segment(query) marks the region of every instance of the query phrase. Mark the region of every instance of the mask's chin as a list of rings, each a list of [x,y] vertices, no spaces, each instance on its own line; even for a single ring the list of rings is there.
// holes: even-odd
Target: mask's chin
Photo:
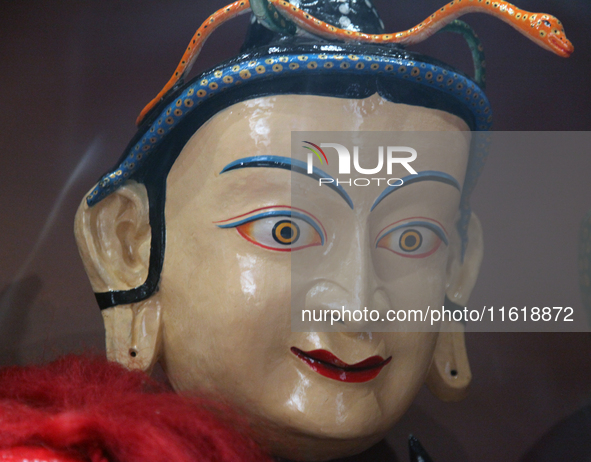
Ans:
[[[297,429],[287,428],[257,419],[254,428],[254,437],[275,456],[290,460],[313,461],[326,461],[350,456],[361,453],[383,439],[387,432],[387,428],[365,436],[345,436],[323,435],[317,432],[313,435],[301,432]],[[358,430],[362,428],[364,424],[360,424]]]

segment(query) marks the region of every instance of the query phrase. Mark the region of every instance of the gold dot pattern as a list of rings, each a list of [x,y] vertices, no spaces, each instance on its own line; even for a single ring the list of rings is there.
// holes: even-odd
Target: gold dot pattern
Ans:
[[[143,160],[156,150],[162,141],[181,120],[197,108],[205,100],[233,86],[267,77],[268,73],[277,74],[310,74],[319,73],[386,74],[395,79],[408,79],[418,84],[450,93],[472,112],[476,130],[489,130],[492,120],[489,103],[481,89],[464,76],[433,65],[404,59],[379,56],[348,54],[309,53],[305,55],[276,55],[229,66],[206,74],[191,84],[167,106],[161,112],[145,130],[145,136],[133,147],[125,160],[112,172],[103,177],[87,197],[88,206],[94,205],[116,188],[124,178],[132,176],[143,164]]]

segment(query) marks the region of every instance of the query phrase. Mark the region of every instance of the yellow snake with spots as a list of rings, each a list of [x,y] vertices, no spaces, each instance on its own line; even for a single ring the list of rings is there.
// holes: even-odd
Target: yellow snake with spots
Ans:
[[[369,34],[339,28],[318,19],[285,0],[239,0],[215,12],[202,24],[193,37],[173,75],[156,97],[142,110],[136,122],[138,126],[150,111],[163,99],[168,92],[175,89],[190,70],[206,40],[217,27],[240,14],[252,10],[260,21],[272,30],[291,32],[294,24],[300,29],[314,35],[333,40],[341,40],[347,42],[357,42],[383,44],[393,43],[407,45],[412,45],[423,41],[459,17],[469,13],[483,13],[491,15],[507,23],[540,46],[562,57],[569,57],[575,48],[566,37],[562,24],[556,17],[542,13],[533,13],[520,9],[505,1],[481,0],[454,0],[441,8],[417,25],[405,31],[385,34]]]

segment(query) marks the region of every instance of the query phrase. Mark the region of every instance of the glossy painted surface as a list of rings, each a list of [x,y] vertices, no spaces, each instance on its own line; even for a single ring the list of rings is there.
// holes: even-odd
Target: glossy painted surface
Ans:
[[[540,46],[563,57],[568,57],[574,49],[572,45],[565,35],[563,26],[559,20],[553,16],[542,13],[533,13],[520,9],[505,1],[483,0],[458,0],[452,1],[435,12],[419,24],[405,31],[383,34],[370,34],[338,28],[313,17],[285,0],[267,0],[287,17],[294,22],[301,28],[316,35],[331,39],[352,40],[370,43],[398,43],[410,45],[418,43],[426,39],[450,23],[455,19],[467,13],[483,13],[491,15],[507,23]]]
[[[278,22],[287,31],[287,24],[293,22],[301,29],[314,35],[326,38],[368,43],[398,43],[408,45],[419,43],[437,32],[462,15],[473,12],[489,14],[507,23],[540,46],[562,57],[569,57],[575,48],[566,37],[562,23],[553,16],[542,13],[533,13],[520,9],[505,1],[483,0],[455,0],[442,7],[416,26],[404,31],[385,34],[370,34],[351,29],[343,29],[314,17],[306,11],[285,0],[252,0],[253,8],[260,20],[269,27]],[[136,122],[139,126],[146,116],[183,77],[189,72],[206,40],[218,26],[252,7],[248,0],[239,0],[215,12],[202,24],[193,37],[172,77],[158,94],[141,112]],[[278,10],[283,18],[277,16]]]
[[[466,171],[471,134],[462,119],[442,111],[388,102],[377,95],[361,100],[312,96],[285,95],[259,98],[236,104],[217,114],[193,135],[175,162],[167,178],[166,221],[166,253],[158,292],[145,301],[104,310],[108,357],[131,368],[148,369],[160,358],[171,383],[181,393],[208,393],[243,410],[256,429],[260,441],[271,446],[273,454],[306,460],[319,460],[357,453],[377,442],[404,413],[425,380],[438,397],[450,401],[463,397],[471,378],[462,333],[411,332],[379,333],[292,333],[290,307],[323,307],[338,302],[354,309],[366,306],[382,309],[398,307],[421,309],[429,305],[442,305],[445,295],[458,304],[466,301],[475,282],[483,251],[478,219],[472,218],[469,245],[465,260],[460,263],[460,238],[455,225],[459,218],[460,191]],[[444,131],[456,134],[449,144],[420,142],[421,155],[412,165],[420,172],[436,172],[457,182],[429,181],[429,174],[383,199],[375,208],[377,192],[344,185],[351,204],[328,187],[320,197],[296,186],[292,191],[291,171],[242,162],[243,168],[223,170],[240,159],[277,154],[289,161],[292,129],[293,130]],[[76,231],[80,250],[95,291],[130,289],[148,273],[150,238],[146,189],[132,180],[90,209],[84,201],[77,214]],[[397,254],[374,244],[392,227],[403,222],[433,234],[432,245],[424,258],[409,258],[405,250]],[[293,349],[312,354],[336,367],[368,366],[371,373],[354,372],[351,380],[336,380],[324,365],[323,374],[293,353]],[[311,236],[315,246],[291,246],[292,233],[276,234],[278,225],[296,213],[301,236]],[[292,271],[292,251],[309,261],[303,272]],[[302,206],[292,210],[293,191],[297,191]],[[331,176],[338,174],[336,162],[324,167]],[[392,174],[400,177],[405,168],[395,164]]]
[[[159,154],[159,147],[187,117],[200,110],[200,106],[213,98],[221,98],[230,90],[239,86],[243,88],[250,85],[262,92],[269,79],[296,76],[301,79],[313,79],[317,77],[347,75],[372,76],[381,73],[393,79],[411,83],[437,93],[443,90],[465,107],[473,120],[475,130],[488,131],[492,123],[492,112],[486,95],[476,84],[462,74],[438,65],[419,61],[416,56],[393,54],[388,57],[370,50],[360,55],[328,44],[310,52],[304,52],[276,47],[267,54],[253,56],[238,63],[231,62],[205,73],[189,84],[172,100],[161,109],[157,117],[139,131],[134,142],[128,147],[124,160],[109,173],[103,176],[99,182],[89,193],[86,200],[91,207],[106,197],[142,168],[143,164],[151,157]],[[474,156],[473,169],[477,178],[486,157],[484,152],[482,156]],[[421,101],[413,101],[412,104],[421,105]],[[472,186],[465,191],[471,191]]]
[[[218,10],[207,18],[195,33],[185,51],[174,74],[158,94],[141,112],[136,121],[139,126],[149,111],[159,103],[164,96],[190,71],[205,42],[214,30],[225,22],[244,12],[249,10],[250,6],[248,0],[239,0]]]
[[[242,102],[218,114],[191,138],[169,173],[166,210],[167,246],[160,290],[152,298],[162,305],[162,350],[164,367],[174,387],[183,392],[206,390],[232,402],[245,410],[276,454],[311,459],[332,457],[357,452],[377,441],[404,412],[425,380],[437,343],[437,333],[292,333],[290,327],[290,297],[301,292],[303,303],[309,287],[323,287],[323,300],[315,298],[314,303],[327,303],[345,298],[352,303],[389,303],[396,307],[441,303],[447,288],[455,284],[447,270],[458,257],[458,236],[453,237],[453,244],[425,259],[392,259],[389,251],[354,244],[365,241],[369,228],[354,226],[344,230],[337,224],[342,215],[365,222],[376,197],[365,197],[361,191],[348,190],[356,206],[355,212],[335,193],[309,202],[305,213],[320,219],[327,232],[327,243],[322,247],[299,249],[297,254],[324,260],[323,268],[332,267],[322,278],[314,273],[292,275],[289,254],[254,244],[234,228],[220,228],[217,223],[265,208],[288,208],[292,200],[290,172],[275,168],[246,168],[220,174],[226,165],[246,155],[279,153],[289,156],[291,130],[319,129],[402,130],[419,129],[459,131],[467,128],[461,120],[444,112],[390,103],[376,96],[363,100],[347,100],[321,97],[277,96]],[[425,215],[438,220],[454,233],[460,197],[459,190],[438,182],[421,182],[409,187],[394,200],[382,202],[379,223],[396,221],[392,217]],[[324,350],[350,366],[373,357],[392,358],[373,379],[351,384],[321,375],[291,352],[294,347],[302,351]],[[417,161],[417,168],[443,170],[462,182],[466,168],[469,133],[465,133],[459,145],[434,149]],[[463,281],[462,293],[467,297],[472,279]]]
[[[36,2],[26,1],[5,3],[3,29],[11,39],[2,42],[3,57],[20,65],[6,66],[2,76],[4,142],[2,216],[8,217],[2,231],[3,251],[1,277],[4,291],[15,281],[67,179],[96,135],[103,135],[92,159],[69,192],[58,217],[20,283],[9,306],[5,305],[0,348],[3,364],[32,363],[57,353],[74,350],[83,342],[103,351],[105,330],[70,232],[73,212],[88,189],[106,171],[111,168],[134,131],[133,120],[143,106],[169,78],[195,28],[213,11],[230,1],[209,3],[148,2]],[[591,346],[589,334],[470,334],[467,338],[475,379],[467,401],[453,405],[438,402],[424,389],[390,439],[399,446],[400,459],[407,455],[406,440],[409,430],[421,436],[437,460],[518,460],[533,442],[566,415],[576,410],[590,387]],[[579,221],[589,207],[591,193],[584,177],[591,169],[590,159],[574,149],[556,147],[561,156],[536,164],[537,153],[514,152],[491,156],[474,197],[474,207],[485,227],[487,242],[485,265],[471,303],[482,305],[514,301],[523,305],[535,301],[580,304],[573,247]],[[483,15],[467,15],[489,48],[488,66],[497,76],[490,81],[490,97],[494,104],[496,130],[583,130],[591,127],[587,78],[591,63],[579,53],[564,61],[524,40],[509,27]],[[578,51],[590,48],[591,4],[587,2],[551,0],[527,9],[548,11],[562,19]],[[431,13],[428,4],[405,0],[376,2],[390,31],[411,27]],[[223,48],[228,56],[238,47],[248,23],[246,15],[238,18],[207,44],[196,66],[214,63]],[[445,48],[452,38],[444,35],[423,44],[425,52],[469,71],[469,53],[461,46]],[[547,188],[566,161],[569,167],[567,188]],[[42,54],[30,52],[36,43],[43,43]],[[175,31],[165,39],[153,31]]]
[[[383,368],[389,364],[392,358],[385,359],[380,356],[372,356],[353,364],[348,364],[337,357],[328,351],[322,349],[305,352],[295,347],[291,347],[291,352],[308,365],[313,370],[323,376],[331,379],[349,383],[358,383],[367,382],[376,378]]]

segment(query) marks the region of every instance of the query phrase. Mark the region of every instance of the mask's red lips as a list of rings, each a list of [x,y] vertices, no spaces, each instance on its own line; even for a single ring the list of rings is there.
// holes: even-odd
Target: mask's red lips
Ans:
[[[381,356],[373,356],[352,365],[347,364],[331,353],[325,350],[316,350],[305,352],[295,347],[291,347],[291,352],[307,364],[314,371],[324,376],[335,380],[352,383],[358,383],[370,381],[376,377],[384,367],[392,360],[391,356],[384,360]]]

